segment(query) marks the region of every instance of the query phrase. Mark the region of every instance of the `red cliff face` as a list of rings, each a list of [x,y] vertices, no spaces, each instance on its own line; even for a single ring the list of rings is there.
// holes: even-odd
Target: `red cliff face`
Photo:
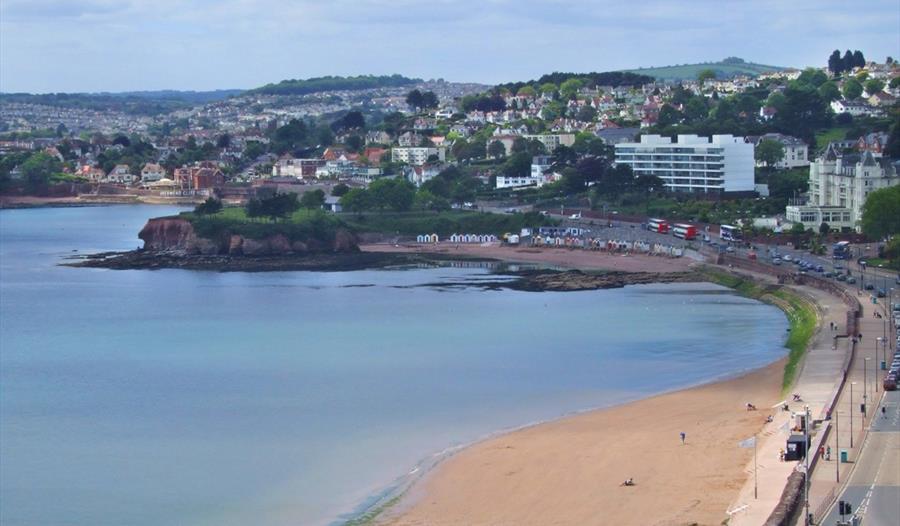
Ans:
[[[175,218],[155,218],[149,220],[138,236],[144,243],[144,250],[150,251],[169,252],[197,253],[198,239],[191,223],[187,220]]]
[[[253,239],[235,234],[224,236],[221,242],[214,240],[198,237],[191,223],[185,219],[175,218],[155,218],[148,221],[138,236],[144,243],[144,250],[152,252],[161,252],[185,255],[212,255],[219,254],[235,256],[260,256],[302,254],[316,252],[354,252],[358,250],[357,236],[345,229],[339,229],[330,245],[323,245],[313,240],[302,241],[296,240],[292,242],[282,234],[276,234],[260,239]]]

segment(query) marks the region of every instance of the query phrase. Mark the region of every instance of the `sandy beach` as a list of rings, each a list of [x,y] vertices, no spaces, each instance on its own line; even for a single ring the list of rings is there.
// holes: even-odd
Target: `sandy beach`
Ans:
[[[680,272],[688,270],[698,262],[688,257],[672,258],[635,254],[627,255],[578,249],[500,246],[496,244],[491,245],[438,243],[439,244],[404,244],[400,245],[382,244],[364,244],[360,246],[361,250],[372,252],[401,252],[443,254],[487,258],[526,263],[543,263],[568,268],[587,270],[613,270],[637,272]]]
[[[752,457],[752,449],[739,448],[737,443],[759,432],[766,422],[767,408],[779,401],[783,360],[739,378],[666,394],[608,409],[591,412],[520,430],[476,444],[451,457],[413,488],[380,522],[395,526],[444,525],[575,525],[598,524],[637,525],[717,525],[727,518],[726,511],[751,473],[746,468]],[[636,484],[633,488],[619,485],[631,476]],[[747,401],[761,408],[757,411],[746,411]],[[679,433],[686,433],[686,442],[682,445]]]
[[[578,415],[520,430],[478,443],[449,458],[407,492],[378,522],[395,526],[478,526],[615,524],[620,525],[719,525],[751,474],[748,468],[753,450],[738,447],[739,442],[761,431],[770,412],[765,410],[780,400],[784,360],[734,379],[653,397],[616,407]],[[641,255],[623,255],[578,250],[486,245],[378,245],[363,245],[365,251],[447,253],[522,262],[540,262],[568,268],[654,272],[682,272],[698,263],[690,258],[672,259]],[[629,476],[637,483],[632,487],[620,486]],[[748,401],[761,410],[746,411]],[[686,443],[681,443],[680,432],[686,433]]]

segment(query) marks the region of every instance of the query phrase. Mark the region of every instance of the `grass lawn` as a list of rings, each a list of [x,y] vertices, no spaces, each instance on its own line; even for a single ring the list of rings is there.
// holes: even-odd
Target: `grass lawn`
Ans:
[[[843,141],[849,128],[845,127],[835,127],[816,133],[815,137],[817,149],[822,150],[831,142],[839,141]]]

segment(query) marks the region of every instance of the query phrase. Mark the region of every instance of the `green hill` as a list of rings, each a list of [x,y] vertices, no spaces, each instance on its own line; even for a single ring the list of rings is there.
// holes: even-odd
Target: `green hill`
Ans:
[[[360,90],[378,88],[406,86],[421,82],[421,79],[409,78],[395,74],[390,76],[384,75],[380,76],[368,75],[352,76],[348,77],[332,76],[304,79],[296,79],[284,80],[278,83],[270,84],[248,91],[247,94],[292,95],[303,95],[311,93],[348,90]]]
[[[755,76],[764,73],[782,70],[786,68],[748,62],[736,57],[729,57],[721,61],[693,64],[688,64],[658,67],[632,69],[623,71],[650,76],[662,81],[671,81],[696,79],[698,74],[705,69],[711,69],[716,72],[718,78],[729,78],[739,75],[746,75]]]

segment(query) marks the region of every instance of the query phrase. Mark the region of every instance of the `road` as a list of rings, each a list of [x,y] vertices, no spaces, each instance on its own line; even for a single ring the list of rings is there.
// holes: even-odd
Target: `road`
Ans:
[[[851,503],[852,511],[862,518],[861,523],[866,526],[897,526],[900,522],[900,391],[886,392],[883,401],[885,416],[880,416],[880,409],[873,421],[867,440],[848,483],[838,499]],[[837,503],[820,524],[830,526],[835,525],[839,519]]]

